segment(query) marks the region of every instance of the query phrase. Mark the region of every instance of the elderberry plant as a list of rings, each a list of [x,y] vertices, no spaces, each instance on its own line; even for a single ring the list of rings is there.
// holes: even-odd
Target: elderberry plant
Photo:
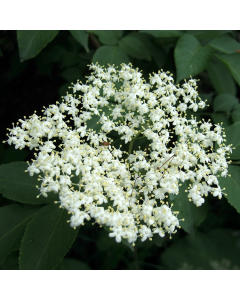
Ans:
[[[197,206],[202,206],[205,197],[210,193],[221,200],[224,188],[220,187],[217,176],[227,177],[228,171],[227,155],[232,152],[231,145],[225,145],[223,128],[219,125],[214,125],[209,121],[197,121],[193,117],[187,118],[187,110],[191,109],[195,112],[200,108],[204,108],[206,104],[198,95],[196,80],[191,79],[180,86],[175,86],[172,75],[162,70],[155,74],[150,75],[149,83],[142,79],[141,71],[123,63],[120,70],[110,65],[106,68],[93,64],[89,66],[92,71],[85,84],[79,81],[71,86],[72,92],[63,97],[61,102],[43,109],[43,117],[34,114],[28,118],[21,119],[10,131],[7,141],[9,145],[14,144],[16,149],[22,149],[26,146],[36,150],[35,158],[26,170],[30,175],[39,174],[40,186],[40,195],[47,197],[49,192],[58,193],[60,208],[67,209],[70,215],[70,226],[74,228],[84,224],[85,220],[93,219],[96,223],[109,227],[109,237],[115,237],[117,243],[124,239],[133,244],[140,236],[142,241],[152,238],[154,233],[164,237],[167,232],[171,236],[181,226],[177,211],[167,202],[168,194],[178,195],[180,183],[187,182],[186,196]],[[148,146],[133,152],[134,142],[145,138],[149,141]],[[119,136],[123,141],[123,145],[116,145],[114,137]]]

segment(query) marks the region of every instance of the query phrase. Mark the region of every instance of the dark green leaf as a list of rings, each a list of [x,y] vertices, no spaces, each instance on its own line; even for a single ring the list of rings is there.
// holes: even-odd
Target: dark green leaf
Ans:
[[[224,177],[220,177],[218,178],[221,188],[224,188],[224,186],[226,190],[224,192],[228,195],[226,196],[225,196],[230,204],[240,213],[240,197],[239,199],[240,191],[240,167],[236,165],[230,165],[229,168],[229,173],[231,176],[232,177],[227,176],[226,178]]]
[[[36,187],[39,183],[38,179],[37,181],[38,175],[30,176],[28,172],[25,172],[28,166],[26,162],[15,162],[13,163],[0,165],[0,191],[3,195],[5,197],[9,199],[23,203],[30,204],[43,204],[51,202],[58,200],[58,196],[50,192],[47,198],[42,196],[35,198],[39,195],[39,191]]]
[[[175,62],[177,71],[177,82],[185,78],[189,78],[190,76],[194,76],[198,74],[204,70],[207,66],[212,56],[214,50],[207,46],[203,47],[196,38],[189,34],[184,34],[178,41],[174,53]]]
[[[200,93],[199,96],[203,101],[207,100],[206,104],[209,105],[213,104],[212,103],[212,97],[214,93],[204,94],[206,93]],[[200,112],[203,111],[207,110],[208,108],[208,106],[205,106],[205,108],[201,109]]]
[[[159,49],[159,47],[154,46],[151,40],[149,35],[145,33],[134,32],[129,34],[128,33],[128,37],[135,38],[139,40],[144,44],[144,48],[147,53],[148,51],[148,60],[152,59],[151,58],[151,56],[155,56],[155,57],[161,53],[161,49]]]
[[[60,76],[67,80],[69,82],[75,82],[81,78],[82,80],[82,75],[79,67],[71,67],[66,69],[62,72],[61,72]]]
[[[3,57],[3,54],[1,48],[0,49],[0,57]]]
[[[239,244],[239,237],[231,229],[215,229],[207,234],[197,232],[194,240],[187,236],[177,241],[165,250],[161,257],[162,263],[171,269],[181,269],[185,270],[190,269],[194,270],[201,269],[207,270],[212,269],[240,269]]]
[[[231,73],[234,78],[240,87],[240,53],[235,53],[233,54],[221,54],[216,55],[217,57],[218,58],[227,66]]]
[[[212,40],[208,45],[217,50],[221,52],[229,54],[234,53],[238,50],[240,50],[240,43],[239,43],[234,39],[228,36],[223,36],[225,37],[222,37]]]
[[[25,70],[28,65],[29,62],[28,61],[22,62],[20,62],[18,53],[16,52],[14,56],[12,57],[10,66],[8,70],[8,80],[10,81],[14,79],[18,76]]]
[[[91,270],[90,266],[86,263],[82,261],[76,259],[68,258],[63,258],[63,259],[57,267],[56,270]]]
[[[237,104],[234,108],[233,112],[231,114],[232,119],[234,123],[237,122],[239,122],[240,120],[240,104]]]
[[[63,56],[61,60],[61,64],[60,65],[61,69],[63,69],[74,66],[80,63],[81,61],[80,55],[77,53],[70,52],[66,51]]]
[[[55,38],[59,31],[57,30],[18,30],[17,33],[17,37],[19,49],[19,52],[21,61],[23,61],[34,57],[49,43]]]
[[[217,114],[212,113],[211,116],[212,120],[214,124],[220,124],[222,123],[224,128],[226,128],[230,126],[231,125],[232,125],[231,119],[230,117],[225,115],[226,114],[219,113],[215,113]]]
[[[187,30],[187,33],[192,35],[196,37],[196,38],[200,40],[205,39],[211,39],[219,37],[229,32],[232,32],[229,30]]]
[[[19,270],[18,260],[19,256],[19,251],[14,251],[8,255],[6,259],[0,266],[0,270]]]
[[[226,145],[232,144],[234,148],[236,149],[232,150],[232,154],[230,156],[231,159],[240,159],[240,122],[237,122],[232,125],[226,128],[225,132],[226,134]]]
[[[119,45],[121,50],[128,55],[138,59],[143,59],[150,60],[151,58],[149,51],[142,40],[139,37],[128,35],[124,37],[123,37],[120,42]]]
[[[50,204],[41,209],[32,219],[28,224],[22,241],[19,264],[20,264],[20,269],[30,270],[35,269],[39,269],[43,270],[48,269],[54,269],[66,254],[76,238],[78,231],[70,227],[69,223],[67,223],[69,216],[66,209],[60,209],[58,205]]]
[[[0,265],[4,261],[5,257],[11,252],[17,249],[19,249],[24,231],[27,223],[32,217],[40,208],[26,205],[14,204],[0,208]]]
[[[214,98],[213,105],[213,109],[215,113],[218,112],[224,112],[229,113],[238,102],[238,98],[230,94],[224,93],[225,94],[221,94]]]
[[[175,37],[180,37],[183,33],[183,31],[181,30],[142,30],[139,32],[147,33],[157,38],[164,37],[162,38]]]
[[[181,223],[182,228],[193,237],[194,237],[196,228],[200,225],[206,217],[207,211],[207,205],[205,202],[202,206],[198,207],[194,204],[195,203],[190,202],[185,191],[186,189],[187,191],[187,184],[185,181],[179,189],[179,193],[178,195],[174,195],[170,194],[170,201],[173,205],[172,211],[177,211],[179,212],[178,217],[178,219],[185,219]]]
[[[115,64],[116,66],[120,66],[120,64],[124,63],[128,64],[129,63],[129,59],[127,55],[118,47],[120,46],[100,46],[102,47],[98,48],[94,55],[92,59],[93,64],[94,63],[98,62],[101,65],[105,65],[106,67],[109,63],[110,65]]]
[[[106,45],[115,45],[119,43],[119,41],[123,34],[123,31],[121,30],[91,30],[88,32],[90,32],[98,36],[98,37],[101,42],[102,43]]]
[[[88,43],[88,33],[87,33],[83,30],[69,30],[72,35],[84,48],[87,52],[89,52]]]
[[[212,60],[208,65],[207,69],[208,75],[212,84],[214,88],[218,94],[227,93],[234,95],[236,95],[237,90],[235,82],[229,70],[222,62],[217,59],[216,60]]]

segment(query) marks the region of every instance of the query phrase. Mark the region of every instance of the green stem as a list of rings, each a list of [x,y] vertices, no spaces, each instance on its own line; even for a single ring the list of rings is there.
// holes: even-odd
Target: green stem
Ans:
[[[135,140],[133,139],[132,139],[129,145],[128,154],[130,155],[132,152],[133,145]]]

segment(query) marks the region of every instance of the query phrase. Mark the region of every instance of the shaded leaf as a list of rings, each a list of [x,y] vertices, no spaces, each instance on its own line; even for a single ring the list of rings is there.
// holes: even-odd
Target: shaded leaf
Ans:
[[[86,263],[82,261],[76,259],[68,258],[63,258],[63,259],[57,267],[56,270],[91,270],[90,266]]]
[[[119,41],[123,34],[123,30],[92,30],[88,31],[90,32],[98,36],[98,37],[101,42],[102,43],[106,45],[115,45],[119,43]]]
[[[212,113],[211,116],[211,118],[214,124],[220,124],[222,123],[224,128],[226,128],[233,124],[232,123],[230,117],[225,115],[221,113]]]
[[[200,40],[205,39],[211,39],[219,37],[229,32],[231,32],[231,30],[187,30],[187,33],[192,35],[196,37],[196,38]]]
[[[221,52],[229,54],[234,53],[237,51],[235,50],[240,50],[240,43],[239,43],[234,39],[233,38],[228,36],[223,36],[225,37],[220,37],[211,41],[208,45],[217,50]]]
[[[218,112],[224,112],[229,113],[238,102],[238,98],[230,94],[224,93],[225,94],[221,94],[214,98],[213,105],[213,109],[215,113]]]
[[[240,53],[235,53],[233,54],[216,54],[217,58],[218,58],[227,66],[231,73],[234,78],[240,87]]]
[[[162,263],[171,269],[181,269],[185,270],[190,269],[194,270],[201,269],[207,270],[212,269],[240,269],[239,245],[240,239],[231,229],[215,229],[207,234],[197,232],[194,240],[187,236],[177,241],[165,250],[161,257]]]
[[[43,270],[56,268],[56,267],[69,250],[77,235],[79,227],[76,231],[67,223],[69,216],[66,209],[60,209],[58,205],[50,204],[41,209],[32,219],[28,224],[23,238],[20,250],[20,259],[19,261],[20,269],[30,270],[35,269],[39,269]]]
[[[82,78],[82,75],[79,67],[71,67],[66,69],[62,72],[61,72],[60,76],[67,80],[69,82],[75,82],[81,78]],[[68,85],[69,87],[69,84]]]
[[[212,99],[213,101],[212,96],[215,94],[213,93],[206,94],[204,93],[199,93],[199,97],[204,101],[207,100],[206,104],[208,105],[212,105]],[[202,109],[200,110],[203,111],[204,111],[208,109],[208,107],[206,106]]]
[[[188,34],[184,34],[178,41],[176,47],[174,51],[174,55],[177,72],[177,82],[183,79],[188,78],[196,75],[203,71],[207,66],[210,60],[214,50],[210,47],[207,46],[203,47],[196,38]]]
[[[155,56],[159,54],[159,52],[160,52],[158,47],[154,46],[151,40],[149,35],[145,33],[135,32],[128,34],[127,38],[128,37],[135,38],[139,40],[143,45],[144,43],[144,51],[148,52],[147,53],[147,59],[150,60],[151,58],[151,56]]]
[[[57,30],[18,30],[17,33],[17,37],[19,49],[19,53],[21,61],[35,57],[43,48],[55,38],[59,31]]]
[[[139,37],[135,36],[127,35],[120,40],[119,46],[122,51],[128,55],[138,59],[143,59],[150,60],[151,58],[151,57],[147,48],[144,43]]]
[[[8,255],[6,259],[0,266],[0,270],[19,270],[18,260],[19,256],[19,251],[14,251]]]
[[[72,35],[84,48],[87,52],[89,52],[88,41],[88,33],[87,33],[83,30],[69,30]]]
[[[58,195],[51,193],[49,193],[47,198],[42,196],[37,199],[37,195],[39,195],[39,191],[35,186],[39,185],[38,176],[35,174],[34,176],[30,176],[28,172],[25,171],[29,165],[25,162],[15,162],[13,163],[0,165],[0,191],[3,195],[5,197],[9,199],[23,203],[30,204],[43,204],[51,202],[58,200]]]
[[[240,120],[240,104],[237,104],[234,108],[233,113],[232,111],[231,115],[233,122],[239,122]]]
[[[175,37],[179,37],[183,34],[183,30],[141,30],[140,32],[149,34],[157,38],[164,37],[162,38]]]
[[[226,187],[224,192],[228,195],[226,196],[225,196],[230,204],[240,213],[240,197],[239,199],[240,191],[240,167],[236,165],[231,165],[227,168],[229,168],[229,173],[231,176],[232,177],[227,176],[226,178],[224,177],[219,177],[218,180],[221,187],[222,188]]]
[[[109,63],[110,65],[115,64],[116,66],[120,66],[120,64],[124,63],[128,64],[129,63],[129,59],[127,55],[118,47],[120,46],[101,46],[101,47],[97,49],[92,59],[93,64],[94,63],[98,62],[101,65],[107,66]]]
[[[206,217],[207,213],[207,205],[205,202],[202,206],[198,207],[192,202],[190,202],[185,191],[188,185],[185,181],[179,189],[179,194],[177,195],[170,194],[169,197],[170,201],[173,205],[172,211],[177,211],[179,212],[178,217],[178,219],[183,219],[185,220],[180,222],[182,228],[193,237],[194,237],[196,228],[201,224]]]
[[[232,144],[234,148],[236,149],[232,150],[232,154],[230,156],[231,159],[240,159],[240,122],[237,122],[232,125],[228,127],[225,129],[226,137],[226,145]]]
[[[235,82],[229,70],[222,62],[217,59],[213,60],[208,64],[207,69],[208,75],[212,84],[214,88],[218,94],[227,93],[234,95],[236,95],[237,90]]]
[[[9,253],[15,250],[20,248],[22,238],[27,223],[32,217],[41,207],[36,207],[25,205],[13,204],[0,208],[0,265]]]

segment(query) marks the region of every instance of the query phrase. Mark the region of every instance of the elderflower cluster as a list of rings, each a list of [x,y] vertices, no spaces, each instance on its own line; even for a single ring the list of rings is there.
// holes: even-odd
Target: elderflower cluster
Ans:
[[[142,241],[151,239],[154,233],[164,237],[166,233],[173,234],[180,225],[177,216],[178,212],[173,211],[167,200],[169,194],[178,195],[181,183],[188,181],[188,188],[185,195],[198,207],[204,203],[204,197],[211,193],[221,199],[223,193],[216,175],[226,177],[228,172],[227,154],[231,153],[231,147],[224,144],[223,129],[220,125],[213,125],[208,121],[197,121],[193,118],[187,119],[186,109],[198,110],[205,107],[205,102],[198,97],[196,80],[192,79],[180,86],[174,86],[171,74],[162,71],[150,76],[150,83],[146,83],[138,69],[134,69],[131,65],[122,64],[120,71],[112,65],[106,68],[92,64],[90,68],[92,72],[85,84],[78,81],[71,86],[73,92],[63,97],[62,101],[43,109],[43,117],[34,114],[28,119],[20,120],[9,132],[7,143],[21,149],[27,146],[38,151],[33,161],[27,169],[30,175],[39,174],[41,182],[40,195],[47,197],[50,192],[58,193],[60,206],[68,210],[71,215],[69,223],[73,227],[84,225],[85,220],[94,219],[96,223],[110,227],[110,237],[115,237],[117,243],[124,239],[133,244],[140,236]],[[137,151],[133,144],[138,142],[144,146]]]

